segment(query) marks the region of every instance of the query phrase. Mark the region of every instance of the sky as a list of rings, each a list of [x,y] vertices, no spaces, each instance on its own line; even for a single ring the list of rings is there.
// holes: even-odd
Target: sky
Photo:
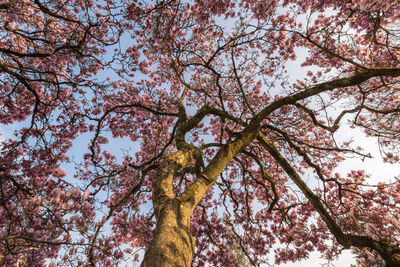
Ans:
[[[328,265],[327,261],[323,259],[321,259],[321,255],[317,252],[313,252],[308,259],[301,261],[292,263],[282,264],[278,266],[287,267],[297,267],[301,266],[314,267],[349,267],[350,265],[355,263],[354,254],[352,254],[350,250],[345,250],[341,255],[336,261],[328,263],[331,265]]]

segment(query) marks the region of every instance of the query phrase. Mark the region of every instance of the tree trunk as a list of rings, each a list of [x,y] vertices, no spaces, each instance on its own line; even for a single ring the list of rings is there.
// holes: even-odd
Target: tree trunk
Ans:
[[[183,208],[179,199],[171,199],[166,202],[156,215],[157,221],[155,232],[149,247],[146,252],[141,267],[189,267],[191,264],[195,246],[194,240],[190,232],[190,211]]]
[[[194,162],[201,158],[201,150],[191,145],[187,144],[184,140],[184,133],[179,133],[181,129],[177,129],[177,137],[181,138],[177,142],[178,151],[168,155],[158,166],[156,175],[152,190],[153,204],[156,221],[156,228],[150,245],[145,254],[141,267],[187,267],[191,266],[193,256],[195,247],[195,242],[190,232],[190,223],[191,213],[207,191],[212,185],[225,167],[235,155],[248,145],[258,134],[259,128],[251,125],[232,142],[221,148],[200,175],[196,179],[194,183],[190,185],[180,197],[176,197],[173,192],[173,179],[176,171],[183,167],[188,166]],[[185,113],[182,117],[186,117]]]

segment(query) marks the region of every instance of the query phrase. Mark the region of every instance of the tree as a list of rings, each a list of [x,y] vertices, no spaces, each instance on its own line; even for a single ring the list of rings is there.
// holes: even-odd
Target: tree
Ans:
[[[328,259],[335,257],[342,249],[357,248],[360,256],[368,259],[369,252],[390,266],[400,266],[399,219],[400,185],[398,181],[370,185],[364,171],[356,169],[345,178],[334,170],[346,156],[371,157],[368,153],[348,142],[338,142],[336,132],[348,124],[378,139],[383,159],[394,164],[398,163],[399,121],[399,1],[326,1],[297,0],[269,1],[158,1],[154,3],[117,1],[70,1],[12,0],[0,4],[1,27],[0,64],[0,124],[15,126],[15,133],[6,135],[1,145],[0,172],[0,263],[6,266],[25,264],[29,266],[62,265],[115,266],[128,260],[138,261],[137,249],[146,248],[142,266],[203,266],[207,263],[217,266],[258,265],[270,262],[269,255],[273,252],[275,264],[303,259],[313,250],[318,250]],[[294,83],[290,80],[297,76],[290,68],[299,54],[304,55],[301,65],[306,74]]]

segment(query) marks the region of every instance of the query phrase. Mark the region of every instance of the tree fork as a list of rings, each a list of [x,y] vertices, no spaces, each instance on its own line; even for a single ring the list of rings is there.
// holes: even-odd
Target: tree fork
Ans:
[[[194,251],[194,240],[190,232],[190,220],[191,210],[184,206],[179,198],[174,196],[173,191],[173,179],[176,171],[181,168],[190,164],[199,156],[200,150],[193,146],[184,146],[183,148],[169,155],[162,161],[157,170],[156,178],[153,184],[153,201],[155,216],[157,221],[154,235],[149,247],[146,252],[141,266],[190,266]]]
[[[157,224],[152,241],[145,254],[145,256],[141,266],[144,267],[162,266],[169,267],[181,267],[191,266],[192,259],[195,247],[195,242],[190,232],[190,210],[184,208],[179,199],[175,198],[167,201],[159,212],[157,219]]]

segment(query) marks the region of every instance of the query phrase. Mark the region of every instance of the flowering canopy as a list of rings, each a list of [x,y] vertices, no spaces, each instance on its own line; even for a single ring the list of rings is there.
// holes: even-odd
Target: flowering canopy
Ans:
[[[389,266],[400,265],[400,185],[397,181],[370,186],[366,172],[355,170],[345,178],[334,170],[346,156],[371,157],[360,148],[336,139],[338,129],[350,125],[378,138],[382,157],[389,162],[398,164],[400,77],[399,1],[346,0],[249,0],[159,1],[148,3],[139,1],[41,0],[10,0],[0,3],[0,129],[15,129],[14,133],[3,131],[0,153],[0,265],[9,266],[115,266],[119,263],[138,262],[140,248],[146,250],[142,266],[152,266],[161,263],[165,266],[228,266],[274,264],[304,259],[315,249],[330,260],[344,248],[356,247],[360,267],[379,258]],[[291,68],[300,61],[301,70]]]

